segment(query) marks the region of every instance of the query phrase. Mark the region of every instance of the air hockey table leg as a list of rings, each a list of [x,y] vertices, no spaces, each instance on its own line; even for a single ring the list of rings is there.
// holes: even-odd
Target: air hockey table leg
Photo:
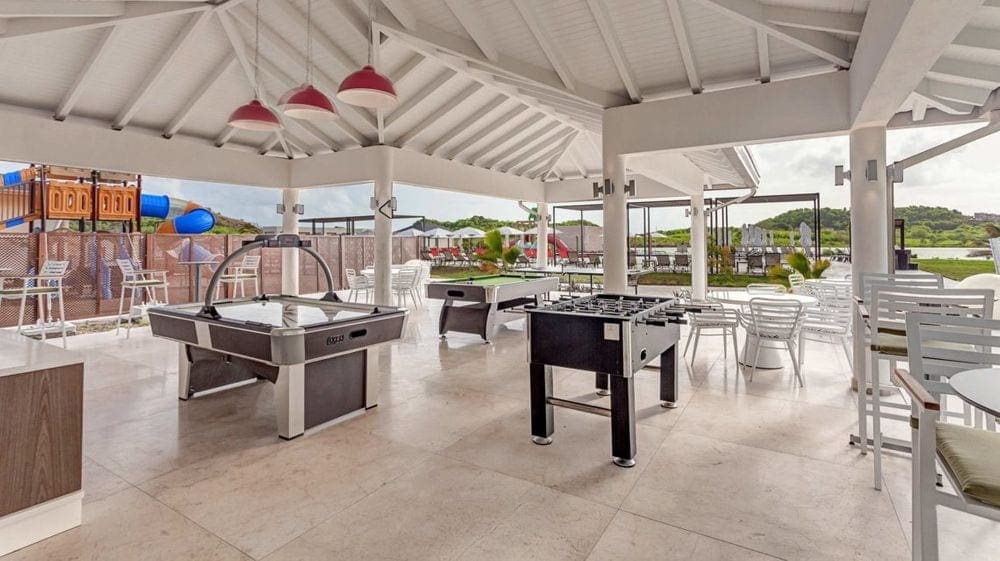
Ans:
[[[305,364],[294,364],[280,366],[276,383],[275,382],[279,435],[282,439],[289,440],[300,436],[304,433],[305,413]]]
[[[678,364],[679,360],[676,343],[665,350],[660,356],[660,393],[661,407],[668,408],[676,408],[679,392]]]
[[[178,357],[178,399],[187,401],[191,396],[190,385],[190,361],[188,355],[187,345],[183,343],[178,343],[179,350]]]
[[[595,383],[596,393],[601,396],[605,396],[610,395],[609,386],[609,375],[606,373],[597,372],[595,375]]]
[[[635,466],[636,440],[636,427],[634,385],[632,377],[610,376],[611,400],[612,457],[615,464],[621,467],[631,467]]]
[[[531,427],[532,439],[535,444],[542,445],[551,444],[552,440],[551,436],[554,432],[553,407],[548,401],[553,392],[552,369],[549,365],[532,362],[530,366],[530,393]]]

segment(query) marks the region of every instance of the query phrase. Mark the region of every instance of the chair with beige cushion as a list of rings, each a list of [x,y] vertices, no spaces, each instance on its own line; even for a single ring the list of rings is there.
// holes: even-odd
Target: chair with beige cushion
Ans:
[[[44,323],[52,323],[53,299],[58,299],[59,309],[59,321],[64,348],[66,345],[66,332],[64,302],[63,281],[69,267],[69,261],[47,260],[37,275],[32,275],[0,278],[0,303],[4,299],[15,299],[20,301],[20,305],[17,332],[22,332],[26,308],[27,298],[35,298],[39,309],[39,319]],[[47,329],[43,327],[41,331],[41,336],[44,341]],[[16,285],[19,280],[21,285]]]
[[[954,393],[949,382],[951,376],[964,370],[994,367],[1000,377],[1000,355],[990,351],[1000,348],[1000,320],[934,314],[910,313],[906,319],[907,346],[910,370],[896,369],[893,377],[910,394],[910,422],[913,446],[912,455],[912,560],[917,561],[938,561],[937,507],[942,506],[1000,522],[1000,433],[945,422],[942,398]],[[950,489],[938,485],[938,467],[950,483]],[[950,348],[957,342],[967,345],[965,349]]]
[[[902,413],[892,413],[891,409],[908,410],[908,405],[890,402],[883,403],[880,394],[883,390],[894,391],[894,387],[882,384],[879,378],[879,366],[881,361],[888,361],[890,372],[894,370],[897,362],[908,361],[906,321],[907,314],[914,313],[932,314],[947,318],[960,317],[984,319],[992,319],[994,292],[987,289],[931,289],[904,287],[884,287],[876,285],[871,288],[869,312],[870,340],[869,351],[870,363],[869,368],[860,370],[858,398],[859,408],[859,425],[866,425],[866,417],[871,414],[874,458],[874,487],[881,490],[882,473],[881,466],[881,454],[884,440],[889,442],[895,450],[907,451],[911,443],[897,439],[883,439],[881,425],[883,419],[909,422],[909,416]],[[973,350],[973,346],[962,342],[947,342],[941,344],[953,349]],[[871,398],[866,397],[870,379]],[[891,411],[881,411],[884,406]]]

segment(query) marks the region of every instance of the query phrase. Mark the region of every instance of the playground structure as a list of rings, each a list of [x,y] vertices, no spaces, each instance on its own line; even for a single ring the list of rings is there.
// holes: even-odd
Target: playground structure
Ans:
[[[164,220],[157,229],[157,233],[197,234],[207,232],[215,225],[215,217],[209,210],[192,202],[173,199],[165,195],[142,194],[142,175],[67,167],[33,164],[26,168],[3,174],[0,189],[0,231],[26,224],[29,231],[35,231],[37,222],[39,231],[46,231],[48,221],[77,220],[79,231],[85,232],[89,221],[91,231],[97,231],[99,222],[121,222],[122,233],[138,231],[142,216]]]

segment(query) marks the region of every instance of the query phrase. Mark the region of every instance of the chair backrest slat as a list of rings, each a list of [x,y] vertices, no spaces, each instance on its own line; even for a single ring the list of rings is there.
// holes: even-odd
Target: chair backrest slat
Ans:
[[[994,351],[1000,348],[1000,320],[989,318],[958,316],[942,316],[938,314],[914,312],[909,314],[906,319],[907,344],[909,368],[914,377],[922,382],[928,390],[935,394],[953,393],[946,381],[953,375],[962,371],[981,368],[996,368],[1000,377],[1000,354]]]

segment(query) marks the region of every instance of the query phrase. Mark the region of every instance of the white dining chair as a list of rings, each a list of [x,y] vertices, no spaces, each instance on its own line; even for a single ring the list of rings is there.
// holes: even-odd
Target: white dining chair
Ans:
[[[396,298],[397,304],[403,307],[407,307],[407,297],[411,300],[414,306],[417,306],[416,293],[416,284],[418,281],[418,268],[414,267],[403,267],[393,274],[391,284],[392,291]]]
[[[359,301],[360,296],[363,294],[365,302],[369,302],[371,293],[373,287],[369,282],[368,276],[363,275],[359,275],[355,269],[351,268],[345,268],[345,273],[347,280],[349,290],[348,301]]]
[[[787,350],[792,360],[793,371],[800,387],[805,386],[796,355],[796,346],[802,322],[802,303],[796,300],[769,298],[762,296],[751,298],[748,306],[749,312],[743,321],[747,334],[747,341],[744,346],[744,365],[746,362],[751,338],[756,341],[750,376],[747,381],[752,383],[762,347],[769,345],[776,345]]]
[[[798,352],[801,365],[805,359],[806,340],[822,342],[832,341],[840,344],[849,363],[851,362],[850,342],[852,330],[853,307],[854,305],[851,286],[845,283],[829,283],[822,282],[810,284],[810,294],[818,299],[818,305],[804,308],[803,324],[800,333]]]
[[[690,328],[683,354],[686,355],[693,339],[694,345],[691,357],[692,364],[695,359],[700,338],[704,333],[708,336],[721,336],[723,340],[724,352],[724,357],[727,357],[728,337],[732,338],[734,357],[739,357],[739,349],[736,334],[740,324],[740,319],[738,311],[706,303],[706,307],[700,311],[690,313]]]
[[[38,306],[38,313],[41,323],[52,323],[53,299],[57,299],[59,306],[59,322],[64,349],[67,345],[66,334],[64,296],[64,279],[68,270],[70,262],[65,260],[47,260],[42,266],[38,274],[13,277],[0,277],[0,303],[4,299],[15,299],[20,301],[17,333],[22,333],[27,302],[27,298],[35,298]],[[41,329],[41,339],[45,340],[47,328]],[[20,281],[20,286],[15,286],[16,281]]]
[[[119,335],[124,311],[125,293],[126,289],[130,290],[128,312],[128,319],[126,327],[126,339],[129,338],[132,325],[131,313],[135,306],[135,297],[137,291],[145,295],[146,304],[153,305],[161,303],[157,298],[156,294],[157,289],[163,289],[163,305],[169,304],[167,270],[142,270],[137,268],[131,259],[116,259],[117,264],[122,273],[122,279],[119,306],[116,325],[116,336]]]
[[[1000,434],[991,426],[986,430],[948,423],[942,414],[947,410],[942,398],[955,393],[948,380],[959,371],[981,368],[994,368],[1000,376],[1000,354],[992,352],[1000,347],[1000,320],[913,312],[906,316],[906,334],[909,370],[895,369],[893,379],[902,386],[910,397],[910,422],[912,441],[911,469],[912,527],[912,560],[917,561],[935,561],[939,559],[937,507],[942,506],[1000,523],[1000,480],[997,476],[997,460],[1000,456]],[[949,489],[940,484],[938,473],[943,473],[950,483]],[[955,342],[967,345],[965,349],[954,349]]]
[[[216,298],[220,298],[221,290],[223,285],[239,286],[240,297],[245,297],[245,283],[249,282],[253,282],[253,296],[259,295],[259,271],[261,260],[261,255],[244,255],[244,256],[238,265],[228,267],[219,278],[219,283],[216,290]]]

